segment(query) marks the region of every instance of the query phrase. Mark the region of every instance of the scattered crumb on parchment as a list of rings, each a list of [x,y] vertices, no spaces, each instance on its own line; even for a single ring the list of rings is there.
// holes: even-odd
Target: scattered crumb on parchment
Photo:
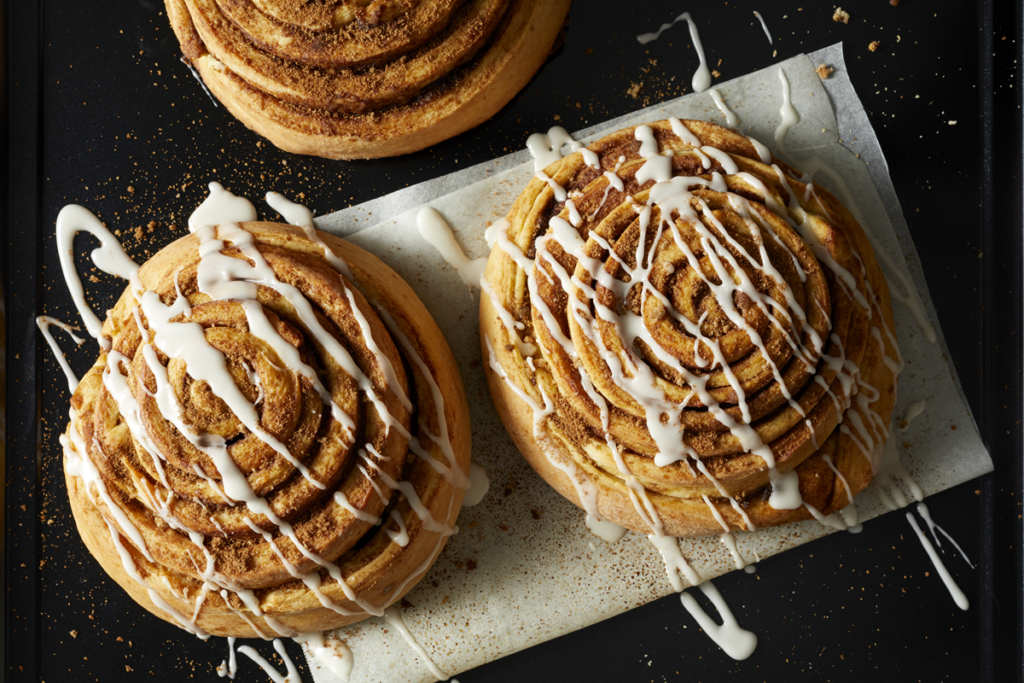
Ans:
[[[826,79],[830,77],[834,72],[834,68],[823,63],[816,68],[817,73],[821,79]]]

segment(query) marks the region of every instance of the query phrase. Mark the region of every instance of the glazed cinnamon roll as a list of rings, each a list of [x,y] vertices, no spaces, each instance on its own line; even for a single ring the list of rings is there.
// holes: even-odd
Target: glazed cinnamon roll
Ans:
[[[243,123],[286,151],[342,159],[392,156],[419,150],[478,125],[499,110],[527,83],[549,54],[568,13],[569,0],[443,0],[437,3],[414,0],[337,0],[316,3],[293,0],[166,0],[168,13],[186,60],[195,67],[213,94]]]
[[[468,482],[470,443],[467,404],[454,358],[435,323],[409,286],[378,259],[347,242],[312,230],[311,219],[306,229],[261,222],[202,224],[134,271],[130,262],[119,271],[132,282],[108,315],[98,336],[105,350],[73,394],[70,424],[62,437],[67,485],[75,518],[85,544],[107,572],[150,612],[198,634],[275,637],[331,629],[381,612],[412,588],[434,561],[452,532]],[[94,217],[76,206],[61,214],[65,236],[81,229],[109,236]]]
[[[832,513],[845,507],[869,482],[887,436],[901,366],[888,290],[865,232],[844,205],[747,137],[708,122],[669,120],[621,130],[538,171],[502,223],[491,228],[496,240],[488,263],[481,305],[481,334],[491,391],[504,423],[525,457],[543,478],[592,516],[652,535],[687,536],[781,524],[810,517],[843,526]]]

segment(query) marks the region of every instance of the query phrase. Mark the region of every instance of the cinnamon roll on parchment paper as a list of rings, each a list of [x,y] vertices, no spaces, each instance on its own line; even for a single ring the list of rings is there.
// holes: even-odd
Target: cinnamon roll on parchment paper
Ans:
[[[812,517],[843,528],[838,512],[869,484],[888,435],[900,360],[887,285],[865,234],[849,211],[824,188],[801,182],[799,173],[741,134],[708,122],[674,119],[623,129],[547,166],[527,185],[496,234],[485,277],[491,294],[481,297],[481,334],[490,387],[503,422],[529,463],[553,486],[588,512],[590,525],[605,520],[655,536],[691,536],[776,525]]]
[[[66,480],[74,516],[86,546],[110,575],[146,609],[199,635],[286,637],[327,630],[379,614],[417,584],[453,533],[468,480],[470,444],[468,407],[455,360],[432,318],[408,285],[376,257],[336,237],[297,227],[263,222],[216,222],[194,225],[194,233],[169,245],[138,269],[91,213],[75,206],[64,209],[58,222],[59,241],[84,230],[100,236],[115,265],[105,269],[130,278],[130,285],[97,331],[103,352],[73,393],[68,429],[63,436]],[[228,194],[215,187],[214,199]]]

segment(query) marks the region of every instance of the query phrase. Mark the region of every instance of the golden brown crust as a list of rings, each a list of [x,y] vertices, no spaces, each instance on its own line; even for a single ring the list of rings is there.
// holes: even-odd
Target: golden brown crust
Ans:
[[[343,159],[391,156],[415,151],[468,130],[493,115],[525,85],[547,57],[564,22],[571,0],[468,0],[456,10],[451,3],[419,3],[377,27],[342,27],[347,39],[332,31],[314,40],[305,27],[281,28],[271,16],[261,14],[269,36],[257,41],[248,33],[257,29],[239,25],[239,16],[260,13],[257,8],[236,9],[252,0],[165,0],[171,22],[186,57],[192,62],[213,94],[244,124],[287,151]],[[356,48],[355,36],[376,35],[381,45]],[[296,53],[285,58],[275,53],[283,50]]]
[[[326,488],[321,491],[247,429],[205,383],[189,378],[181,362],[156,354],[181,405],[185,422],[228,441],[228,452],[255,491],[294,530],[307,552],[301,552],[270,519],[224,499],[222,477],[206,453],[194,447],[162,414],[150,394],[158,390],[138,325],[135,296],[128,289],[111,311],[103,330],[126,360],[114,364],[133,390],[145,434],[161,453],[160,463],[131,432],[103,380],[111,356],[104,353],[80,384],[71,402],[77,417],[68,429],[65,463],[70,502],[84,542],[100,563],[139,603],[162,618],[179,623],[157,602],[164,601],[190,620],[204,591],[204,576],[215,576],[195,621],[207,633],[248,637],[280,633],[237,596],[252,590],[262,613],[299,633],[333,628],[365,618],[365,610],[350,599],[382,609],[414,586],[443,547],[446,537],[427,528],[403,493],[391,489],[386,480],[408,481],[435,520],[454,524],[464,492],[410,449],[399,428],[387,429],[353,378],[335,365],[296,318],[288,302],[267,287],[259,287],[258,299],[267,318],[317,373],[343,411],[354,420],[356,439],[347,439],[306,378],[292,373],[274,350],[250,330],[237,301],[212,301],[196,289],[197,239],[188,235],[165,248],[139,270],[140,282],[169,305],[179,287],[193,307],[181,320],[202,324],[207,342],[222,351],[237,387],[258,409],[261,428],[279,438]],[[468,408],[455,361],[439,329],[408,285],[375,257],[338,238],[320,235],[350,267],[356,287],[346,285],[381,354],[389,358],[402,393],[386,382],[382,364],[366,345],[338,273],[325,262],[321,249],[294,227],[267,223],[242,223],[279,279],[296,285],[314,305],[322,324],[348,351],[393,415],[429,455],[444,464],[447,455],[422,431],[441,432],[431,388],[401,338],[391,333],[379,310],[385,310],[422,359],[440,389],[457,467],[468,474],[470,447]],[[350,614],[338,614],[293,574],[316,575],[328,602]],[[411,540],[404,547],[392,542],[385,530],[398,530],[391,511],[401,518]],[[349,593],[310,557],[312,553],[339,567]],[[359,452],[365,442],[381,453],[365,462]],[[416,412],[412,420],[397,394],[407,393]],[[339,490],[359,515],[334,502]],[[145,579],[145,588],[128,574],[132,567]],[[83,476],[82,455],[96,470]],[[132,559],[123,563],[115,539]],[[382,523],[374,527],[365,516],[381,517]],[[273,546],[257,531],[271,534]]]
[[[569,195],[571,209],[544,180],[533,179],[509,212],[508,238],[522,254],[518,264],[499,243],[491,253],[486,275],[498,298],[481,297],[481,330],[485,359],[492,353],[507,381],[490,366],[489,384],[504,423],[530,464],[566,497],[578,502],[588,480],[597,488],[596,510],[606,519],[649,534],[650,517],[626,480],[635,476],[670,536],[693,536],[720,531],[718,513],[731,528],[760,527],[808,518],[808,505],[825,515],[841,508],[871,481],[871,463],[885,441],[895,399],[893,320],[887,285],[864,232],[847,209],[823,188],[808,189],[795,171],[776,159],[765,165],[748,138],[710,123],[685,120],[681,137],[666,120],[649,125],[660,151],[672,150],[671,171],[686,200],[650,199],[653,180],[644,178],[635,127],[619,131],[591,145],[601,168],[589,168],[578,151],[544,170]],[[804,507],[785,511],[768,505],[770,469],[757,444],[767,444],[779,473],[797,471]],[[503,306],[521,327],[519,343],[505,327],[495,305]],[[553,217],[581,240],[555,237],[548,224]],[[682,438],[652,434],[652,415]],[[729,155],[705,154],[686,141],[694,138]],[[540,348],[528,361],[521,348],[524,341]],[[628,271],[646,272],[645,285],[629,279]],[[523,394],[544,411],[536,416]],[[626,378],[652,373],[642,384]],[[531,259],[529,275],[521,258]]]

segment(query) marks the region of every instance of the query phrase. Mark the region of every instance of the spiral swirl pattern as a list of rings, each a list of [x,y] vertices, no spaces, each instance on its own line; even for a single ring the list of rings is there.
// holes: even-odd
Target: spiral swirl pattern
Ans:
[[[531,464],[553,485],[592,514],[647,533],[685,536],[770,525],[812,516],[823,518],[846,505],[868,482],[888,432],[899,360],[887,287],[865,234],[849,212],[827,190],[803,181],[798,173],[743,136],[708,122],[671,120],[621,131],[546,167],[519,196],[499,234],[486,271],[493,296],[482,298],[481,315],[485,357],[490,356],[490,384],[506,425]]]
[[[166,0],[167,11],[184,55],[216,97],[242,122],[284,150],[333,158],[371,158],[412,152],[466,130],[489,118],[522,88],[547,57],[568,12],[569,0],[443,0],[435,3],[412,0],[349,0],[318,3],[300,3],[281,0]]]
[[[326,259],[322,247],[287,225],[246,223],[210,228],[172,244],[143,266],[103,326],[113,345],[83,379],[72,400],[72,422],[64,440],[69,489],[76,518],[87,544],[110,574],[148,608],[191,629],[217,635],[270,636],[330,629],[377,613],[411,588],[438,555],[459,511],[469,461],[468,414],[458,372],[437,327],[408,286],[374,257],[343,241],[321,236],[349,270],[343,277]]]

